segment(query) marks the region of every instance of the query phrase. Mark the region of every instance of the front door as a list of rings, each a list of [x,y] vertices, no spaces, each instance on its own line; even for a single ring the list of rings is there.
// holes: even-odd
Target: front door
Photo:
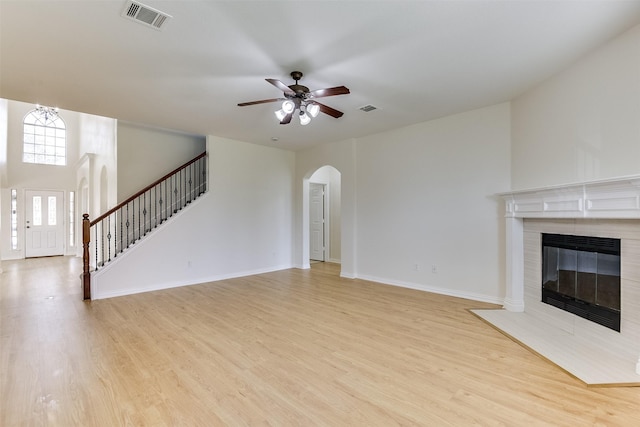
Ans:
[[[310,216],[310,230],[309,234],[310,246],[310,260],[325,261],[324,222],[324,193],[325,185],[323,184],[310,183],[309,191],[310,209],[309,208]]]
[[[26,198],[25,215],[26,224],[25,225],[25,258],[34,257],[64,255],[64,236],[63,191],[55,191],[28,190],[25,193]]]

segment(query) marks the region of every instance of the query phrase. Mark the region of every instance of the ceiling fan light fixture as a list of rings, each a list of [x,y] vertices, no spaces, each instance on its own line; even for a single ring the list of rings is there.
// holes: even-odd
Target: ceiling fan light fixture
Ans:
[[[314,118],[317,117],[320,111],[320,107],[318,104],[314,103],[309,103],[306,108],[306,112],[312,117]]]
[[[282,110],[287,114],[288,114],[292,113],[295,109],[296,106],[294,102],[290,100],[285,100],[282,104]]]
[[[259,104],[283,101],[279,110],[274,112],[281,125],[285,125],[290,123],[297,109],[301,125],[308,125],[320,112],[337,119],[343,116],[342,112],[323,104],[316,102],[315,98],[349,94],[350,92],[348,88],[344,86],[339,86],[311,91],[305,86],[298,84],[303,75],[301,71],[292,71],[291,76],[296,83],[292,85],[287,85],[277,79],[270,78],[264,79],[283,92],[282,97],[270,99],[265,99],[247,102],[237,103],[241,107]]]
[[[280,121],[281,121],[286,117],[287,113],[282,109],[275,111],[275,114],[279,122]]]
[[[311,118],[305,112],[301,111],[299,117],[301,125],[306,125],[310,123],[311,122]]]

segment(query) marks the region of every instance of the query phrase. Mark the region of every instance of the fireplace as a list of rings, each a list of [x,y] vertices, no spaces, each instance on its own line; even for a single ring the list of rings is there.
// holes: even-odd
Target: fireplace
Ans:
[[[640,385],[640,175],[605,180],[502,193],[505,203],[506,251],[506,287],[502,330],[509,329],[512,336],[589,384],[631,383]],[[555,281],[559,282],[556,290],[562,303],[569,301],[569,308],[606,308],[614,314],[613,328],[605,327],[586,318],[542,301],[543,283],[553,290]],[[570,269],[576,277],[580,275],[595,280],[601,285],[611,279],[616,285],[616,290],[603,297],[600,286],[596,297],[594,285],[586,285],[574,295],[561,288],[565,260],[559,260],[562,249],[568,249],[575,268]],[[581,240],[590,236],[613,238],[609,242],[598,241],[597,250],[590,248],[583,251],[555,244],[556,249],[546,250],[555,253],[557,267],[546,263],[543,270],[543,234],[553,234],[571,236],[568,240]],[[594,251],[605,263],[596,261],[597,268],[582,259],[580,264],[589,264],[588,268],[578,267],[578,252],[587,252],[580,257],[588,259]],[[602,360],[610,361],[603,365]]]
[[[585,236],[543,233],[541,238],[542,246],[542,302],[556,307],[616,331],[620,333],[620,239]]]

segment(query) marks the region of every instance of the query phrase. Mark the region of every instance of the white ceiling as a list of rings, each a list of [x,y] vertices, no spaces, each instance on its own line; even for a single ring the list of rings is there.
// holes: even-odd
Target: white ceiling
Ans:
[[[640,1],[593,0],[343,1],[176,1],[146,0],[142,3],[173,16],[160,32],[121,17],[126,0],[90,1],[64,1],[0,0],[0,97],[58,107],[202,135],[212,135],[296,150],[321,143],[360,137],[512,99],[630,27],[640,23]],[[295,69],[306,73],[301,83],[313,89],[346,85],[352,94],[325,98],[321,102],[346,113],[339,120],[323,114],[303,128],[295,119],[290,125],[279,125],[273,113],[279,104],[238,107],[236,103],[282,96],[278,90],[263,79],[272,77],[292,85],[289,73]],[[379,109],[365,114],[358,108],[370,104]]]

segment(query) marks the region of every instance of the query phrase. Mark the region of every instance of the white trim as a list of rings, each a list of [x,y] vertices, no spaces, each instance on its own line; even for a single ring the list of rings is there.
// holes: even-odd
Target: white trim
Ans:
[[[224,280],[255,275],[284,270],[292,268],[289,264],[282,266],[277,266],[263,269],[249,270],[230,274],[207,276],[208,277],[199,278],[195,281],[191,282],[185,282],[177,281],[160,284],[156,286],[152,286],[141,288],[130,288],[125,291],[109,292],[100,293],[99,291],[92,286],[92,300],[104,299],[135,294],[155,291],[187,286],[199,285]]]
[[[640,218],[640,175],[604,180],[508,192],[497,194],[505,200],[505,216],[517,218],[590,218],[631,219]]]
[[[502,304],[503,300],[498,297],[490,297],[485,295],[461,291],[455,291],[448,288],[443,288],[430,286],[411,282],[401,281],[365,275],[364,276],[350,277],[382,284],[395,286],[428,292],[476,301],[497,304]],[[349,277],[345,275],[340,277]]]

